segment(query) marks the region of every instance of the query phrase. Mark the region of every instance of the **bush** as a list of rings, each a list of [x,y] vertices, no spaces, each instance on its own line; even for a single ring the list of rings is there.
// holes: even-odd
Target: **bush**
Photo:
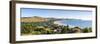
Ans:
[[[38,31],[37,31],[32,31],[33,36],[34,35],[38,35],[42,33]]]
[[[92,29],[90,28],[85,28],[82,30],[83,32],[84,33],[92,32]]]
[[[67,33],[69,30],[69,26],[64,26],[61,31],[61,33]]]

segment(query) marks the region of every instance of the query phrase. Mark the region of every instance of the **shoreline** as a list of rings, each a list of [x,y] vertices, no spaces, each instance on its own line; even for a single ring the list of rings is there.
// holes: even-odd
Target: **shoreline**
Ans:
[[[64,26],[68,26],[65,24],[60,23],[60,21],[54,21],[54,24],[63,25]],[[67,25],[72,28],[76,26]]]
[[[60,23],[60,21],[54,21],[54,24],[63,25],[65,24]]]
[[[63,25],[63,26],[67,26],[66,24],[64,24],[59,21],[54,21],[54,24]],[[84,27],[76,26],[68,25],[70,27],[72,28],[75,27],[86,28]]]

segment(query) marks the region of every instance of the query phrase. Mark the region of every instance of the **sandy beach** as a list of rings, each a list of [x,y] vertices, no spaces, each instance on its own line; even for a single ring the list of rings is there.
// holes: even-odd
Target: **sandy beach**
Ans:
[[[62,25],[66,25],[64,24],[59,21],[54,21],[54,24]]]

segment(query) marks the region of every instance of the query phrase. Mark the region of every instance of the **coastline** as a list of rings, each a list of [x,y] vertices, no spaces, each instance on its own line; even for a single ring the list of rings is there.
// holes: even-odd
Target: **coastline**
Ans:
[[[54,24],[62,25],[63,26],[67,26],[67,25],[67,24],[65,24],[60,21],[54,21]],[[72,25],[68,25],[69,27],[74,28],[72,27],[76,27],[85,28],[85,26],[77,26],[79,25],[76,26]],[[91,26],[86,26],[89,27]]]
[[[64,26],[68,26],[65,24],[59,22],[61,21],[54,21],[54,24],[63,25]],[[76,26],[68,25],[69,26],[73,28],[74,27]]]
[[[65,24],[60,23],[60,21],[54,21],[54,24],[63,25]]]

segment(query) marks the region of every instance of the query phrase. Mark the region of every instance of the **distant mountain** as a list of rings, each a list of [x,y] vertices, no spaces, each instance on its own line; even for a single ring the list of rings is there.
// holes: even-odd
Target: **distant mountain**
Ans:
[[[21,22],[42,22],[47,21],[47,19],[42,17],[35,16],[33,17],[21,17]]]
[[[21,22],[43,22],[48,21],[52,21],[65,20],[82,20],[80,19],[76,19],[64,18],[47,18],[36,16],[32,16],[34,17],[21,17]]]

